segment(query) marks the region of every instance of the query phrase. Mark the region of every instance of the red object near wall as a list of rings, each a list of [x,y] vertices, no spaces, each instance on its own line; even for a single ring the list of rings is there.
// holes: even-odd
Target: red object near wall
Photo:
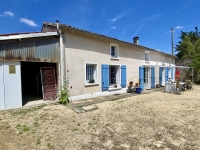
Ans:
[[[176,68],[175,76],[175,80],[179,80],[181,75],[180,68]]]

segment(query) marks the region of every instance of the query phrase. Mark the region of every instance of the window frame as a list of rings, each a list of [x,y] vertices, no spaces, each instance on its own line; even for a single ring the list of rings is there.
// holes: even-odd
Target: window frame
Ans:
[[[119,89],[123,88],[121,86],[121,65],[117,64],[109,64],[109,72],[108,76],[109,82],[109,90]],[[116,73],[116,82],[117,88],[114,88],[114,85],[116,84],[110,84],[111,80],[110,82],[111,78],[110,80],[110,67],[112,67],[113,66],[117,68]]]
[[[85,72],[83,73],[85,73],[85,77],[84,82],[85,82],[85,86],[98,85],[99,85],[98,80],[98,63],[88,62],[86,62],[84,68],[85,68]],[[89,80],[86,80],[87,76],[86,74],[87,72],[86,71],[87,65],[95,66],[94,73],[93,74],[95,82],[93,83],[89,83]]]
[[[171,67],[171,58],[169,58],[169,64]]]
[[[162,63],[164,66],[165,62],[165,57],[162,57]]]
[[[146,62],[150,62],[150,52],[149,51],[145,51],[145,59],[144,57],[145,61]],[[146,52],[148,54],[149,60],[146,60]]]
[[[110,59],[114,59],[117,60],[115,59],[119,60],[119,45],[118,44],[110,43],[110,55]],[[115,55],[114,58],[111,54],[112,54],[112,47],[115,47]]]

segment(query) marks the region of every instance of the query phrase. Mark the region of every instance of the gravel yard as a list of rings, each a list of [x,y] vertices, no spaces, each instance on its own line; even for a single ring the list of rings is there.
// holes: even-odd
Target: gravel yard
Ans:
[[[110,149],[119,150],[123,149],[144,150],[158,149],[171,150],[183,149],[184,150],[195,150],[200,149],[200,86],[195,86],[194,90],[185,92],[180,95],[176,95],[167,93],[159,92],[150,93],[122,99],[95,104],[99,109],[89,112],[78,114],[71,109],[61,105],[53,105],[41,106],[24,110],[6,111],[0,111],[0,150],[14,150],[18,149],[22,150],[35,149],[59,149],[64,150],[83,149],[87,150],[92,149]]]

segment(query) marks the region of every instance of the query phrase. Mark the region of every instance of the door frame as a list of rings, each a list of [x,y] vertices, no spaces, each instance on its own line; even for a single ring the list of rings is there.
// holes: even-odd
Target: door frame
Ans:
[[[162,86],[165,86],[165,67],[162,67]]]
[[[144,67],[144,89],[151,89],[151,67]],[[146,70],[147,70],[147,71],[146,72]]]

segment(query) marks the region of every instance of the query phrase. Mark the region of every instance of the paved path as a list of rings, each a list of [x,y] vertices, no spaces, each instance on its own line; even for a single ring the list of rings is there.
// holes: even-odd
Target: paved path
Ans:
[[[86,106],[99,103],[107,101],[113,101],[119,99],[135,96],[141,95],[139,94],[138,94],[134,92],[130,93],[117,94],[106,96],[97,97],[86,99],[71,101],[68,106],[70,108],[74,108],[79,107]],[[157,88],[149,90],[145,90],[141,92],[143,93],[140,94],[148,94],[153,92],[162,91],[164,92],[164,87],[160,87],[162,88]]]

